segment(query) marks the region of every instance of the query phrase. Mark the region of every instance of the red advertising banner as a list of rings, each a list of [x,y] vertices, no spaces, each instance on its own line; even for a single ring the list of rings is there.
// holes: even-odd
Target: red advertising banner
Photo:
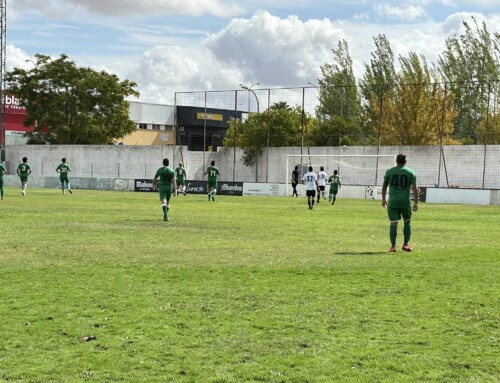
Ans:
[[[5,97],[1,99],[4,104],[5,109],[4,109],[6,114],[18,114],[25,115],[27,114],[26,109],[22,106],[20,106],[20,102],[18,98],[12,95],[5,95]]]

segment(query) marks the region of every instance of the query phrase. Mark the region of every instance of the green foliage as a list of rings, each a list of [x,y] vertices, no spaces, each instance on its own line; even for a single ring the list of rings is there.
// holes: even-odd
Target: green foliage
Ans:
[[[418,55],[414,52],[410,52],[407,57],[400,56],[399,60],[401,68],[397,75],[397,82],[394,86],[394,97],[391,102],[386,102],[380,132],[382,137],[381,141],[383,145],[436,145],[442,142],[448,144],[459,143],[451,137],[454,131],[453,120],[456,114],[454,110],[453,99],[440,85],[435,74],[429,67],[425,58]]]
[[[135,83],[128,80],[121,81],[114,75],[104,71],[98,72],[90,68],[79,67],[64,54],[54,60],[49,56],[38,54],[34,68],[28,71],[16,67],[6,75],[5,80],[9,91],[19,97],[21,103],[27,110],[26,126],[35,125],[34,131],[27,133],[29,141],[33,143],[76,144],[107,144],[134,131],[136,126],[129,118],[127,96],[138,96]]]
[[[370,65],[365,64],[365,72],[360,84],[361,93],[365,102],[363,105],[368,124],[372,126],[371,130],[380,125],[380,108],[384,102],[391,102],[394,98],[394,91],[393,87],[397,80],[396,71],[394,65],[394,55],[390,43],[384,34],[374,37],[375,49],[371,54]]]
[[[500,116],[498,115],[488,114],[481,122],[478,131],[478,143],[488,145],[500,145]]]
[[[302,110],[298,107],[292,108],[284,102],[280,102],[275,104],[260,114],[249,114],[248,118],[244,121],[238,120],[232,120],[224,141],[224,146],[229,147],[237,146],[244,149],[244,154],[242,159],[245,165],[249,166],[254,164],[256,157],[260,154],[262,147],[283,147],[300,145],[302,130]]]
[[[478,143],[478,126],[486,116],[490,100],[499,96],[498,89],[496,94],[491,92],[490,80],[498,80],[500,72],[500,34],[496,33],[492,36],[488,30],[485,22],[480,27],[474,17],[472,26],[464,20],[465,34],[451,36],[446,41],[446,49],[440,57],[438,63],[438,68],[441,75],[448,84],[454,96],[454,100],[458,113],[454,121],[456,137],[465,143]]]
[[[365,72],[360,84],[360,89],[363,100],[363,109],[365,128],[366,134],[373,134],[377,137],[381,135],[382,131],[387,131],[389,128],[384,117],[384,110],[393,108],[395,100],[395,94],[394,87],[397,81],[397,76],[394,64],[394,55],[390,43],[385,35],[379,35],[374,37],[375,49],[371,54],[371,58],[370,65],[365,64]]]
[[[333,64],[326,63],[321,68],[323,78],[319,81],[320,87],[320,104],[316,111],[318,121],[311,130],[309,137],[311,146],[330,146],[342,144],[352,145],[362,143],[361,106],[356,83],[352,67],[352,62],[347,41],[343,40],[338,43],[337,49],[332,50],[333,56]]]
[[[58,190],[30,189],[24,199],[17,188],[7,188],[0,218],[0,280],[1,382],[80,382],[84,381],[152,383],[161,382],[354,382],[474,382],[491,383],[499,381],[498,342],[500,271],[498,264],[499,207],[422,204],[413,221],[413,254],[388,254],[388,221],[379,201],[339,199],[334,207],[321,203],[309,212],[304,198],[254,197],[218,197],[216,203],[207,203],[205,195],[172,198],[169,223],[163,221],[157,194],[76,190],[73,195],[62,196]]]
[[[484,22],[481,27],[473,17],[473,26],[464,21],[465,34],[447,38],[445,50],[439,59],[438,66],[430,67],[425,58],[413,52],[399,58],[400,69],[396,70],[394,55],[389,41],[385,35],[374,36],[375,47],[358,87],[352,73],[352,65],[346,40],[339,41],[337,49],[333,50],[333,63],[327,63],[321,68],[323,77],[320,81],[320,104],[316,111],[317,118],[310,132],[310,142],[314,145],[370,144],[395,145],[407,145],[466,144],[495,142],[497,108],[500,91],[498,85],[500,70],[500,33],[490,34]],[[489,128],[489,137],[484,135]]]

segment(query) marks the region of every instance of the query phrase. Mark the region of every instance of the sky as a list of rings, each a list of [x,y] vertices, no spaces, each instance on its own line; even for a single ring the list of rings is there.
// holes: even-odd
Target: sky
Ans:
[[[323,65],[333,62],[332,51],[343,38],[348,42],[355,76],[361,79],[374,47],[373,38],[381,34],[388,38],[396,58],[407,55],[411,51],[424,55],[429,63],[436,63],[448,37],[462,33],[462,20],[471,21],[471,16],[486,24],[491,33],[500,32],[500,0],[400,0],[394,1],[360,0],[61,0],[7,0],[7,46],[6,59],[7,71],[17,66],[29,70],[37,53],[57,58],[64,53],[78,65],[114,73],[122,80],[126,79],[137,82],[141,101],[172,105],[176,92],[240,89],[239,84],[258,84],[253,89],[309,86],[318,83]]]

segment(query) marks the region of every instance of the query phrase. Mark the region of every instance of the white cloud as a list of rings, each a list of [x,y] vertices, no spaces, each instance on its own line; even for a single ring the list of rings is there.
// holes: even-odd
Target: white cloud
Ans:
[[[364,64],[370,62],[370,53],[374,50],[373,37],[382,34],[386,35],[397,58],[411,51],[424,55],[429,63],[435,63],[444,48],[446,37],[462,32],[462,21],[475,15],[479,23],[487,19],[490,32],[500,32],[500,16],[491,15],[485,16],[462,12],[451,15],[442,23],[423,16],[406,23],[401,21],[388,23],[374,22],[365,15],[356,19],[333,21],[327,18],[319,19],[301,19],[297,16],[278,17],[268,12],[260,11],[248,18],[234,18],[211,35],[202,31],[207,26],[194,23],[187,25],[183,35],[173,26],[137,25],[119,24],[118,18],[111,31],[120,38],[106,41],[107,46],[119,45],[121,50],[96,54],[91,45],[86,51],[78,44],[79,51],[70,57],[79,64],[115,73],[122,79],[127,78],[138,83],[142,101],[172,103],[175,92],[237,89],[239,83],[260,83],[262,87],[284,87],[305,86],[321,76],[321,66],[332,61],[332,49],[336,48],[339,38],[348,40],[355,75],[360,79],[364,72]],[[9,45],[7,53],[8,69],[14,66],[27,67],[26,59],[30,59],[25,46],[34,32],[23,37],[17,46]],[[48,41],[57,43],[57,34],[68,36],[59,27]],[[101,36],[89,35],[88,42],[100,40]],[[58,57],[61,48],[55,44],[53,56]],[[54,32],[54,27],[40,23],[46,27],[48,32]]]
[[[368,12],[365,12],[361,13],[356,13],[353,18],[355,20],[364,20],[368,21],[370,18]]]
[[[457,35],[466,32],[462,22],[466,21],[473,27],[473,22],[472,17],[476,18],[475,19],[480,27],[483,22],[487,22],[490,27],[490,33],[495,31],[499,31],[499,29],[494,27],[498,24],[493,21],[495,17],[488,18],[482,14],[476,13],[462,12],[458,12],[453,14],[448,17],[442,25],[443,32],[448,36]],[[496,29],[492,29],[492,27]]]
[[[406,21],[412,21],[421,19],[427,15],[423,7],[412,5],[393,6],[388,4],[374,4],[374,9],[380,17],[384,17],[388,19]]]
[[[285,19],[276,17],[266,12],[260,11],[249,19],[233,19],[225,28],[209,37],[206,42],[207,46],[219,60],[233,66],[244,69],[250,82],[256,81],[273,86],[286,83],[290,85],[301,85],[316,79],[320,73],[320,66],[329,58],[331,49],[335,47],[338,39],[345,38],[341,28],[335,27],[328,19],[302,21],[295,16],[290,16]]]
[[[9,60],[6,60],[6,70],[8,71],[16,67],[26,69],[28,70],[34,64],[26,60],[33,60],[30,56],[21,49],[14,46],[10,44],[7,44],[6,49],[6,56]]]
[[[244,76],[240,69],[217,59],[206,47],[200,46],[195,49],[176,46],[159,46],[145,52],[141,58],[136,62],[133,69],[128,73],[127,77],[136,81],[140,85],[141,93],[141,100],[153,102],[173,102],[174,92],[189,91],[235,89]]]
[[[195,16],[199,16],[207,14],[222,18],[229,18],[241,14],[244,10],[236,1],[228,0],[98,0],[48,0],[44,1],[36,0],[18,0],[13,3],[16,11],[23,10],[38,11],[49,17],[66,18],[78,16],[83,12],[112,16],[132,15],[132,16],[169,14]]]

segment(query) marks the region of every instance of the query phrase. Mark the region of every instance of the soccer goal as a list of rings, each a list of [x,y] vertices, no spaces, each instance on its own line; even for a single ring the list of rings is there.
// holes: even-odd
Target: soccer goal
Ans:
[[[299,182],[303,175],[308,172],[308,167],[312,166],[313,170],[316,174],[320,171],[320,167],[323,166],[326,173],[331,176],[335,169],[341,177],[343,185],[375,186],[383,184],[383,178],[386,170],[395,165],[395,161],[396,155],[320,155],[298,154],[288,154],[286,158],[285,172],[286,196],[290,195],[288,186],[291,182],[292,171],[298,166],[299,176]]]

